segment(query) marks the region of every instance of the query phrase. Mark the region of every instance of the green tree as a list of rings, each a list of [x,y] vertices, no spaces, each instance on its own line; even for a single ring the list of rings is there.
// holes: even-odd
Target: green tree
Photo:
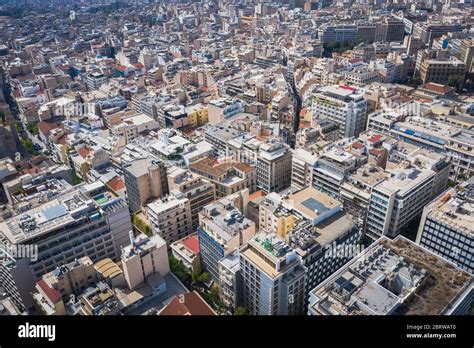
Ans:
[[[462,76],[458,75],[451,75],[453,76],[449,76],[447,84],[449,86],[454,87],[458,90],[460,90],[462,87],[464,80],[464,79]]]
[[[72,183],[73,185],[77,185],[81,183],[82,181],[79,177],[75,171],[75,170],[72,169],[71,172]]]
[[[190,283],[190,276],[187,269],[186,268],[182,262],[178,260],[173,256],[171,256],[173,255],[169,256],[169,263],[171,272],[177,276],[183,283]]]
[[[417,87],[422,84],[422,80],[421,77],[417,76],[415,76],[410,79],[409,80],[407,84],[412,87]]]
[[[201,283],[202,284],[206,284],[209,280],[209,274],[206,272],[200,273],[196,271],[193,271],[191,275],[192,283],[194,285]]]
[[[28,124],[27,126],[27,130],[32,134],[36,135],[36,137],[39,133],[38,126],[37,128],[37,123],[31,123],[33,124]]]
[[[22,143],[24,147],[27,151],[29,153],[34,156],[39,155],[39,152],[34,149],[34,144],[31,140],[27,139],[22,139]]]
[[[247,315],[249,314],[246,308],[242,307],[236,307],[234,311],[234,315],[238,316]]]

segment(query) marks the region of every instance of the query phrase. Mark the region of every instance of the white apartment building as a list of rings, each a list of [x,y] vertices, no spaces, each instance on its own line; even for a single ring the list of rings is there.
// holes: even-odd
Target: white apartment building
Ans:
[[[298,188],[302,188],[307,187],[312,185],[313,169],[317,161],[317,157],[313,155],[309,152],[305,150],[300,148],[293,151],[292,166],[292,171],[291,182],[292,186]]]
[[[300,256],[294,251],[279,237],[274,234],[259,233],[240,250],[240,268],[242,276],[243,304],[251,315],[301,315],[304,311],[305,281],[305,271]]]
[[[390,132],[391,135],[406,142],[437,152],[445,154],[448,156],[452,165],[451,178],[454,182],[464,181],[474,175],[474,131],[425,118],[417,117],[411,117],[402,122],[397,122],[391,127]]]
[[[240,269],[240,258],[238,253],[235,252],[218,261],[219,277],[219,286],[220,298],[229,314],[233,314],[236,308],[241,305],[242,298],[242,287]]]
[[[25,248],[33,248],[32,255],[18,259],[9,257],[13,262],[1,264],[1,283],[8,282],[16,284],[25,306],[31,304],[30,297],[22,289],[28,288],[34,278],[51,271],[59,264],[66,264],[87,255],[94,262],[107,257],[116,260],[120,258],[122,246],[129,245],[128,232],[132,230],[132,226],[128,207],[122,198],[117,198],[108,193],[87,192],[88,185],[82,184],[73,188],[59,197],[0,223],[0,242],[10,254]]]
[[[199,248],[201,256],[201,263],[203,271],[207,271],[211,279],[218,282],[219,278],[219,268],[218,261],[237,250],[249,240],[255,233],[255,223],[245,217],[237,207],[238,201],[237,194],[226,198],[222,198],[218,201],[208,205],[199,213],[200,225],[198,228]]]
[[[463,183],[454,188],[449,189],[438,197],[424,208],[417,236],[416,242],[427,249],[444,258],[455,263],[462,269],[472,274],[474,273],[474,177]]]
[[[178,190],[189,200],[190,206],[193,231],[195,231],[199,224],[199,212],[207,205],[213,202],[216,196],[215,187],[210,181],[188,170],[176,167],[172,167],[168,169],[167,177],[168,179],[168,186],[170,190]]]
[[[154,235],[151,237],[141,234],[135,238],[132,232],[130,233],[131,244],[123,248],[121,259],[124,276],[129,289],[133,290],[146,283],[149,277],[158,273],[162,278],[170,272],[169,265],[166,241],[158,235]]]
[[[380,80],[379,72],[376,70],[370,70],[366,68],[357,68],[347,72],[342,73],[343,76],[346,83],[357,86],[361,86],[368,85],[374,82],[379,82]]]
[[[192,233],[192,222],[191,209],[189,199],[185,197],[182,193],[176,190],[172,190],[168,196],[158,199],[147,205],[146,210],[147,215],[151,224],[153,233],[159,235],[165,240],[168,245]]]
[[[280,142],[275,139],[265,141],[261,146],[257,158],[257,187],[266,192],[278,192],[290,186],[291,182],[292,162],[292,154],[289,148],[286,144]]]
[[[362,159],[359,159],[354,155],[344,150],[343,148],[335,146],[322,153],[316,162],[313,170],[312,185],[315,188],[321,191],[329,194],[335,197],[339,196],[340,187],[346,175],[356,169]]]
[[[366,120],[367,104],[361,93],[360,95],[356,88],[345,86],[325,86],[313,97],[312,106],[313,121],[324,119],[328,119],[339,125],[340,130],[339,137],[341,138],[358,136],[366,127]]]
[[[445,156],[425,152],[421,149],[408,155],[400,151],[396,156],[400,156],[400,163],[395,168],[386,170],[390,177],[379,183],[372,188],[368,209],[365,232],[368,237],[374,240],[384,235],[394,237],[416,217],[420,215],[424,206],[445,189],[449,175],[450,166]]]

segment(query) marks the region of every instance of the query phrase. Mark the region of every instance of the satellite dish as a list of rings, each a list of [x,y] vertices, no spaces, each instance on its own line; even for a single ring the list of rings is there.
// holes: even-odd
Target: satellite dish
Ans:
[[[21,161],[21,153],[17,152],[15,154],[15,161]]]

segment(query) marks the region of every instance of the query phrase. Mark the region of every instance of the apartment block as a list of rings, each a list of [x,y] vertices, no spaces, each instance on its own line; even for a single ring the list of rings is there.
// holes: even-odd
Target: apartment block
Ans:
[[[219,292],[220,298],[229,314],[234,314],[235,309],[242,304],[242,283],[240,269],[240,258],[238,252],[235,252],[218,261],[219,275]]]
[[[299,189],[310,186],[312,185],[313,169],[317,161],[317,157],[313,155],[309,152],[303,149],[297,149],[293,152],[292,163],[292,168],[291,185]]]
[[[406,118],[404,122],[398,122],[394,123],[390,130],[390,134],[399,139],[425,149],[447,155],[451,164],[451,170],[450,179],[458,183],[470,178],[474,173],[474,132],[471,130],[451,125],[441,122],[426,118],[414,117]]]
[[[345,177],[359,166],[360,166],[365,159],[365,157],[361,156],[359,157],[351,153],[346,151],[341,147],[334,146],[320,155],[315,164],[313,170],[312,186],[321,191],[329,194],[335,197],[339,196],[340,187]]]
[[[392,164],[387,163],[389,178],[375,185],[372,189],[368,210],[365,233],[370,238],[374,240],[384,235],[394,238],[415,218],[421,215],[424,206],[435,197],[445,190],[449,176],[450,164],[445,156],[427,152],[421,149],[404,155],[403,150],[395,154],[393,160],[398,162],[395,167],[391,168]]]
[[[316,93],[312,101],[312,107],[313,120],[328,119],[339,125],[339,138],[352,137],[357,137],[359,133],[365,130],[367,117],[367,104],[362,94],[359,94],[357,89],[353,87],[343,86],[328,86],[322,88],[320,92]]]
[[[168,181],[168,186],[170,190],[178,190],[189,200],[191,212],[192,226],[193,231],[195,231],[199,224],[199,212],[207,205],[211,203],[215,200],[215,185],[208,180],[188,170],[176,167],[169,168],[167,173]]]
[[[453,264],[427,250],[402,236],[398,236],[394,241],[384,236],[369,247],[310,292],[310,300],[308,308],[308,315],[460,315],[469,313],[474,295],[474,287],[472,275],[458,268]]]
[[[201,261],[199,249],[199,242],[198,238],[197,233],[185,237],[171,244],[171,251],[173,255],[177,260],[182,262],[183,264],[188,270],[191,273],[195,271],[200,273],[201,267]]]
[[[170,272],[169,265],[166,241],[158,235],[154,235],[151,237],[141,234],[135,237],[131,231],[130,238],[132,243],[123,248],[121,259],[124,276],[129,289],[132,291],[144,284],[149,282],[149,277],[155,277],[158,273],[162,278]]]
[[[423,209],[423,213],[420,223],[416,242],[423,247],[444,258],[454,263],[460,268],[472,274],[474,273],[474,178],[471,179],[458,185],[457,187],[449,189],[439,196]]]
[[[75,187],[58,198],[54,199],[0,223],[0,239],[6,250],[17,251],[21,248],[28,248],[37,255],[33,257],[24,257],[9,265],[2,263],[3,276],[17,283],[17,288],[28,287],[34,276],[38,278],[44,274],[54,270],[58,264],[67,264],[87,255],[93,261],[108,257],[117,260],[121,254],[121,247],[128,244],[128,233],[132,228],[129,210],[124,200],[107,193],[101,193],[93,195],[86,191],[87,185],[83,184]]]
[[[67,314],[64,301],[68,302],[71,296],[78,296],[89,287],[95,284],[98,280],[94,265],[90,258],[86,256],[68,264],[60,265],[53,271],[42,276],[40,280],[36,283],[36,290],[33,294],[36,309],[43,315],[63,315]]]
[[[240,268],[242,277],[243,303],[251,315],[300,315],[304,312],[305,276],[306,271],[302,264],[301,258],[279,237],[274,234],[259,233],[240,249]]]
[[[245,217],[237,207],[237,195],[223,198],[213,203],[208,205],[199,213],[200,225],[198,229],[199,247],[201,255],[202,270],[208,272],[212,280],[218,282],[219,278],[219,267],[218,262],[225,257],[238,249],[248,241],[255,233],[255,223]]]
[[[257,158],[257,188],[265,192],[278,192],[290,186],[291,184],[292,160],[292,153],[287,145],[272,138],[272,139],[265,141],[260,147]]]
[[[242,190],[247,189],[251,192],[254,192],[256,188],[256,170],[248,164],[231,159],[229,160],[217,160],[210,157],[205,157],[190,164],[189,169],[193,172],[207,179],[215,186],[217,199],[218,198],[224,197]]]
[[[169,246],[174,242],[183,238],[193,232],[190,201],[181,192],[174,190],[169,195],[154,201],[146,206],[146,213],[150,222],[153,233],[162,237]]]
[[[448,84],[451,77],[457,77],[463,80],[465,76],[466,72],[466,67],[464,63],[456,58],[453,57],[449,60],[426,59],[422,61],[420,69],[420,76],[424,84],[430,82],[441,84]]]
[[[148,200],[168,194],[169,190],[166,175],[166,168],[164,163],[157,160],[145,159],[141,159],[132,162],[123,168],[125,185],[126,185],[128,203],[131,211],[135,213],[140,211],[142,207]]]

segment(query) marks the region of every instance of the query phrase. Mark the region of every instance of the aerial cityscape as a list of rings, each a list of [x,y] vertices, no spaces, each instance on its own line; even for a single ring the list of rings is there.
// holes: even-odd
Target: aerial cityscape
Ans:
[[[108,315],[191,316],[437,316],[474,315],[474,8],[469,0],[0,0],[0,316],[104,316]]]

